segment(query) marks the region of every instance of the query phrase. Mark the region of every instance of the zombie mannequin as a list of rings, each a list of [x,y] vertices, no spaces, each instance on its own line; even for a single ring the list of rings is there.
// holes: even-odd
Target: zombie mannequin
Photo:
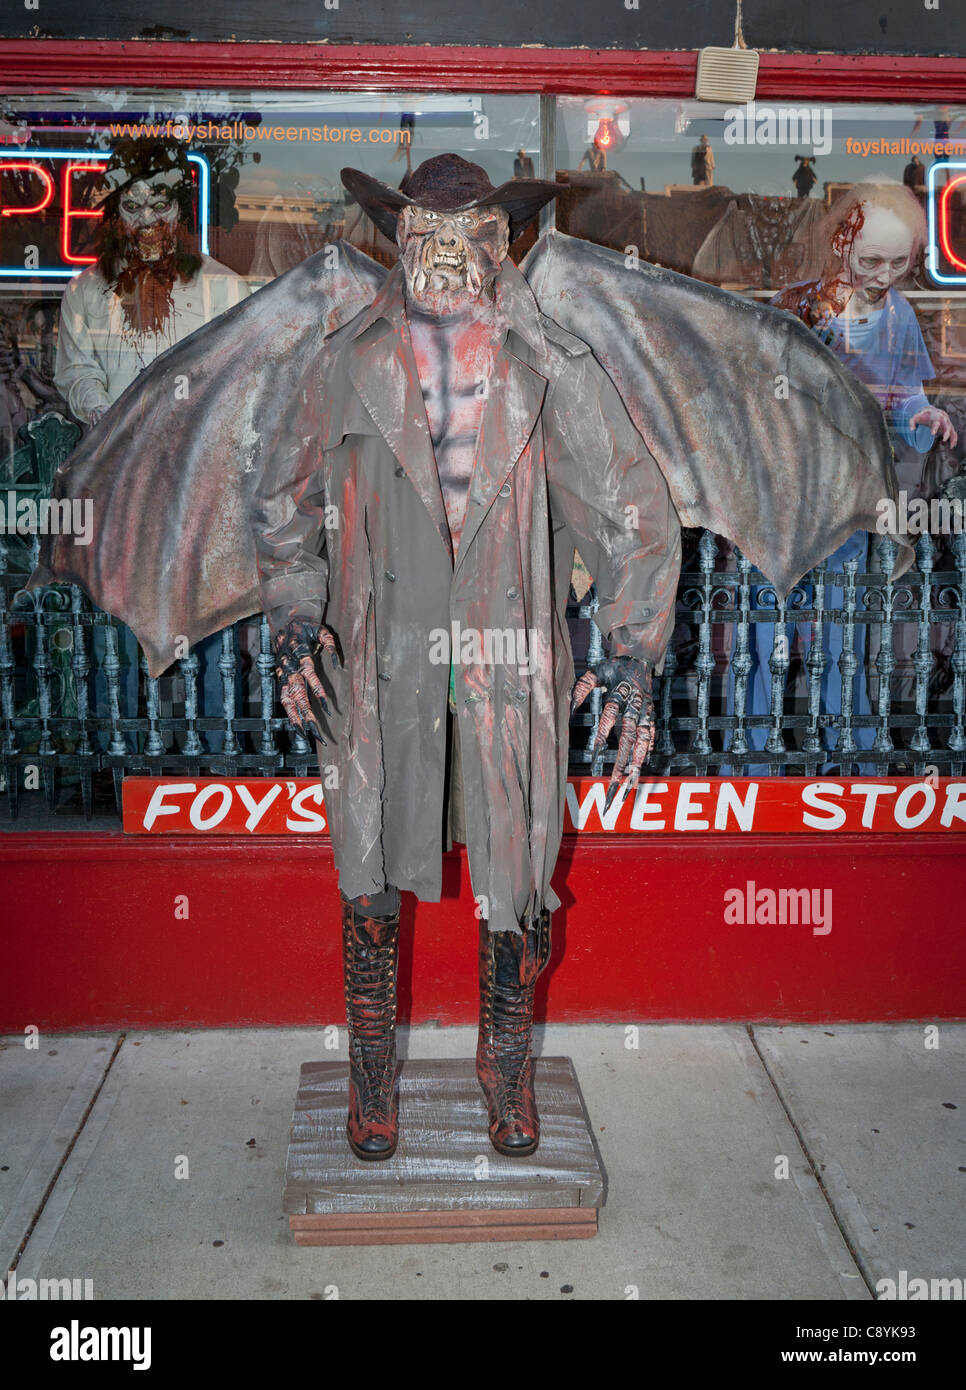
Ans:
[[[399,327],[411,343],[453,555],[459,554],[484,412],[497,357],[513,325],[510,304],[496,289],[513,231],[518,233],[556,187],[513,198],[492,188],[481,172],[463,161],[443,158],[424,166],[406,183],[406,202],[399,208],[394,230],[400,250],[405,286]],[[399,919],[399,888],[390,882],[380,892],[343,899],[344,963],[350,1038],[349,1144],[360,1159],[382,1159],[394,1153],[398,1134],[395,1045],[395,976]],[[487,1100],[491,1143],[509,1156],[531,1154],[538,1144],[539,1126],[533,1095],[531,1045],[534,987],[550,950],[550,912],[540,902],[531,918],[493,931],[485,914],[480,919],[480,1027],[476,1069]],[[600,681],[606,690],[597,747],[602,748],[618,716],[622,719],[620,746],[612,780],[612,796],[623,770],[636,777],[652,746],[654,726],[649,664],[625,654],[584,677],[574,692],[575,708]],[[310,704],[313,694],[328,713],[326,694],[312,659],[321,650],[338,663],[336,634],[292,611],[272,610],[284,706],[296,728],[327,742]],[[466,840],[459,774],[461,759],[454,653],[450,684],[450,780],[447,812],[452,838]],[[365,176],[344,170],[344,179],[382,230],[390,230],[391,210]],[[486,201],[493,194],[512,206],[510,213],[499,203]]]
[[[97,261],[70,282],[62,302],[55,381],[74,415],[85,424],[93,425],[131,382],[160,353],[248,295],[246,283],[229,268],[190,249],[191,166],[180,148],[153,141],[130,141],[118,147],[103,176],[106,193]]]
[[[919,495],[923,457],[938,439],[954,448],[958,437],[948,414],[930,403],[921,384],[935,375],[912,307],[894,286],[911,272],[926,240],[924,212],[912,193],[897,184],[857,184],[832,207],[824,223],[828,255],[823,275],[816,281],[792,286],[775,296],[773,303],[802,319],[870,389],[883,407],[904,484],[912,495]],[[771,706],[770,625],[756,623],[752,637],[754,665],[748,681],[748,715],[767,715]],[[835,715],[842,712],[838,676],[844,630],[839,624],[827,628],[826,666],[822,676],[824,710]],[[874,714],[865,669],[865,626],[857,623],[853,643],[857,669],[853,713],[863,716]],[[869,540],[866,530],[857,530],[828,558],[831,571],[841,570],[846,561],[856,560],[859,574],[869,570]],[[858,749],[873,748],[876,728],[868,724],[852,729]],[[789,624],[785,635],[790,644],[796,631],[806,652],[811,640],[810,626]],[[828,608],[841,608],[845,599],[842,586],[829,583],[825,595]],[[756,727],[747,730],[749,746],[763,748],[768,730]],[[901,656],[905,627],[901,625],[895,637],[896,652]],[[876,765],[860,762],[860,775],[873,775]],[[745,769],[751,776],[768,770],[764,765]],[[836,748],[838,736],[833,730],[829,747]],[[910,626],[907,638],[916,641]]]
[[[315,734],[326,775],[325,808],[340,885],[350,1045],[350,1141],[360,1158],[386,1159],[396,1146],[395,982],[400,890],[439,902],[444,844],[463,839],[480,923],[481,1029],[477,1056],[493,1144],[504,1154],[529,1154],[538,1142],[530,1047],[534,984],[549,955],[549,916],[560,904],[551,884],[565,824],[570,711],[597,685],[604,691],[598,749],[613,728],[620,736],[607,801],[632,787],[654,739],[651,688],[673,626],[682,523],[726,535],[785,592],[860,523],[875,529],[880,498],[897,493],[888,442],[877,402],[796,319],[571,237],[543,235],[519,272],[505,253],[557,186],[524,178],[494,188],[483,169],[450,154],[420,164],[402,192],[349,169],[342,180],[378,228],[401,246],[401,261],[389,273],[345,241],[325,249],[163,356],[95,429],[56,478],[55,497],[90,495],[108,518],[91,548],[45,537],[31,587],[68,578],[136,629],[153,675],[170,665],[179,634],[194,642],[240,617],[264,610],[273,630],[284,707],[293,724]],[[596,621],[612,655],[576,681],[565,615],[575,550],[597,584]],[[172,406],[174,382],[203,381],[203,408]],[[787,373],[789,397],[774,398],[775,370]],[[525,652],[510,653],[504,638],[524,632]],[[811,488],[802,487],[801,450],[808,447]],[[912,561],[900,541],[897,573]]]
[[[98,260],[70,282],[62,300],[55,380],[74,417],[90,427],[158,355],[249,295],[245,281],[227,267],[191,248],[191,166],[180,146],[148,140],[134,140],[119,144],[104,174],[104,216],[101,222]],[[221,712],[220,640],[214,637],[197,651],[208,712]],[[138,685],[137,643],[126,628],[118,632],[123,702],[132,713],[136,709]],[[93,630],[96,702],[104,710],[107,690],[103,666],[105,631],[100,625]],[[212,749],[220,747],[220,733],[210,735]]]

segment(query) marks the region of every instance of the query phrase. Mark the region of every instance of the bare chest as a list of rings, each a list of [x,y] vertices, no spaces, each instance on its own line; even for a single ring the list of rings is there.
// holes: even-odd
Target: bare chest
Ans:
[[[495,325],[491,320],[449,323],[413,319],[410,323],[410,333],[445,507],[454,545],[457,549],[465,515],[466,501],[487,390],[500,344]]]

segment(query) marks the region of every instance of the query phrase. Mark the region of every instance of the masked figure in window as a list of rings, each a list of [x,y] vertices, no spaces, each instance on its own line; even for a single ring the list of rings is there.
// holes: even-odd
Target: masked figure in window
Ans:
[[[104,175],[105,196],[97,261],[69,283],[62,302],[55,382],[77,419],[92,425],[156,356],[247,296],[246,282],[227,267],[192,249],[194,223],[191,166],[181,146],[145,140],[124,142],[114,153]]]
[[[813,167],[815,160],[813,156],[807,156],[795,155],[797,167],[792,177],[798,197],[803,199],[811,196],[811,191],[817,181],[817,177]]]
[[[570,712],[599,687],[602,712],[596,747],[618,737],[607,805],[632,788],[654,741],[652,683],[673,625],[682,521],[730,535],[784,590],[896,490],[878,405],[797,321],[568,236],[544,235],[519,272],[507,250],[558,187],[520,178],[495,188],[481,167],[447,154],[420,164],[402,192],[351,169],[342,181],[401,254],[389,274],[345,242],[324,250],[161,359],[60,472],[57,491],[68,497],[97,481],[123,500],[91,556],[47,538],[33,585],[68,573],[138,630],[152,670],[165,668],[177,633],[195,638],[260,607],[270,616],[284,708],[339,774],[326,780],[326,810],[340,885],[350,1056],[348,1141],[360,1159],[388,1159],[397,1145],[395,1022],[400,889],[439,901],[444,846],[464,840],[479,921],[480,1023],[477,1063],[493,1146],[504,1155],[532,1154],[539,1140],[531,1052],[534,988],[549,958],[554,869],[564,826]],[[609,657],[576,680],[564,612],[577,548],[595,580]],[[833,515],[802,487],[797,471],[801,448],[814,450],[817,479],[843,478]],[[202,409],[186,417],[170,406],[169,383],[183,375],[211,384]],[[772,377],[782,363],[794,385],[789,400],[774,402]],[[198,519],[187,538],[174,525],[183,508]],[[157,524],[145,528],[140,512],[149,489]]]
[[[825,341],[836,355],[867,386],[883,408],[904,488],[918,496],[925,457],[937,438],[954,447],[957,435],[947,412],[932,406],[923,391],[923,382],[935,376],[914,311],[895,285],[912,271],[926,241],[924,212],[912,193],[898,184],[857,185],[833,205],[826,222],[830,252],[824,274],[818,281],[792,286],[775,296],[772,303],[795,314]],[[764,715],[770,711],[772,681],[768,664],[774,627],[770,624],[752,625],[752,671],[749,677],[747,714]],[[841,715],[843,624],[838,621],[826,623],[826,661],[821,684],[824,711]],[[856,623],[853,648],[856,664],[852,711],[857,717],[874,714],[866,672],[866,625]],[[859,574],[869,571],[869,534],[858,529],[828,558],[829,571],[841,571],[845,561],[856,560]],[[872,749],[877,730],[870,724],[852,729],[858,749]],[[797,633],[806,655],[812,638],[809,624],[788,625],[785,633],[790,644]],[[825,601],[829,608],[841,609],[846,595],[842,585],[826,584]],[[747,731],[750,747],[763,749],[768,730],[755,727]],[[860,775],[874,774],[875,764],[860,764]],[[830,731],[828,748],[837,747],[838,730]],[[857,587],[856,608],[862,610],[861,586]],[[768,770],[764,766],[747,769],[751,776]]]
[[[521,146],[514,160],[513,173],[513,178],[523,178],[532,179],[535,174],[534,164],[532,159],[527,153],[525,149]]]
[[[710,187],[713,183],[715,163],[713,152],[708,135],[702,135],[691,153],[691,166],[692,184],[696,186]]]
[[[74,417],[91,427],[157,356],[248,296],[246,281],[227,267],[191,249],[195,240],[191,165],[181,144],[133,139],[118,145],[104,173],[104,216],[99,227],[98,259],[69,283],[62,302],[54,380]],[[222,714],[222,684],[218,664],[222,644],[216,636],[196,650],[205,694],[205,713]],[[122,714],[136,712],[138,684],[137,645],[130,631],[118,630]],[[96,709],[105,713],[104,628],[94,627]],[[221,734],[210,735],[211,750],[219,748]]]

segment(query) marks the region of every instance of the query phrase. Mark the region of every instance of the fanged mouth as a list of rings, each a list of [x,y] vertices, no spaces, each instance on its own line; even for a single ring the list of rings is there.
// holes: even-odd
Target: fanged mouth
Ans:
[[[425,249],[421,263],[414,277],[413,292],[417,297],[421,297],[431,290],[436,276],[446,277],[443,281],[435,283],[435,292],[444,291],[451,293],[468,293],[473,296],[480,295],[482,284],[478,270],[464,248],[454,250],[438,248]],[[450,286],[446,291],[447,280]]]

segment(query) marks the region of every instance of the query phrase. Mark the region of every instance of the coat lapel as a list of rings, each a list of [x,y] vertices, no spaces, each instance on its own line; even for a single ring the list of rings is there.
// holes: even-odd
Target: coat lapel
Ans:
[[[496,359],[483,411],[467,498],[466,513],[454,568],[459,569],[484,518],[501,489],[528,442],[539,417],[547,385],[547,379],[510,351],[508,345],[512,338],[508,337]]]
[[[349,375],[355,389],[377,427],[422,500],[452,561],[452,545],[421,388],[405,316],[399,273],[390,278],[371,307],[353,343],[349,361]]]

